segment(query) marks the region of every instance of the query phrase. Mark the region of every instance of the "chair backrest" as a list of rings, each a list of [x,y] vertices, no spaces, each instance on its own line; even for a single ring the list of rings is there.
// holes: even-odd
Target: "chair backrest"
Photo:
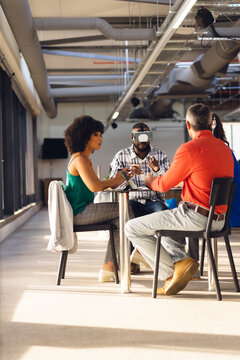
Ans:
[[[225,215],[225,220],[224,229],[230,225],[228,225],[229,221],[229,218],[231,210],[233,199],[236,184],[233,182],[233,178],[229,177],[225,177],[227,178],[217,178],[213,179],[211,188],[209,205],[210,203],[210,214],[209,212],[207,227],[206,231],[208,234],[211,230],[211,228],[215,207],[219,205],[227,205],[227,211]]]
[[[228,207],[225,218],[225,225],[224,227],[229,224],[229,220],[232,207],[233,199],[235,191],[236,186],[237,185],[233,182],[232,181],[230,194],[229,198]]]
[[[223,205],[228,205],[231,189],[232,184],[233,182],[233,178],[231,177],[225,177],[223,178],[215,178],[213,179],[211,188],[209,205],[211,206],[216,205],[214,206]]]

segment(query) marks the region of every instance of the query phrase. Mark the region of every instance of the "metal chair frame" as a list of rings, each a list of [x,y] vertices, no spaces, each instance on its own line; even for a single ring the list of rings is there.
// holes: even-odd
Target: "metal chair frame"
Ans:
[[[78,232],[98,231],[103,230],[109,230],[110,234],[110,240],[112,255],[114,269],[115,279],[115,283],[117,284],[119,283],[118,268],[116,254],[114,242],[114,229],[115,231],[117,225],[113,224],[103,223],[105,224],[101,224],[79,225],[74,225],[73,228],[73,232],[79,233]],[[56,284],[59,285],[61,284],[61,280],[65,278],[66,267],[68,254],[68,250],[63,250],[61,253],[60,258],[57,276],[57,279]]]
[[[233,178],[215,178],[212,182],[209,205],[210,205],[210,209],[205,231],[196,231],[160,230],[156,232],[157,239],[155,257],[155,264],[152,297],[156,299],[157,293],[157,288],[159,267],[161,240],[161,236],[177,236],[193,238],[203,238],[202,254],[201,258],[200,269],[202,275],[203,269],[205,246],[206,241],[207,245],[209,257],[212,267],[216,290],[216,295],[218,300],[222,300],[222,298],[217,271],[211,243],[210,239],[224,237],[227,252],[231,268],[233,278],[236,290],[236,293],[240,291],[237,275],[232,254],[231,247],[229,241],[229,236],[231,233],[231,228],[229,224],[229,219],[236,184],[233,182]],[[215,207],[219,205],[229,205],[225,217],[225,223],[223,229],[220,231],[216,231],[212,232],[211,229]]]

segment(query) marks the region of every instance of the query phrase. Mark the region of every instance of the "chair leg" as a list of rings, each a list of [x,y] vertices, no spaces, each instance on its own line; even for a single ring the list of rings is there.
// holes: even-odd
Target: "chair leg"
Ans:
[[[235,266],[234,262],[230,245],[228,236],[227,236],[225,237],[224,238],[226,247],[230,264],[231,268],[232,274],[234,281],[236,289],[236,292],[238,292],[240,291],[239,284],[238,280]]]
[[[188,253],[190,257],[198,261],[199,261],[199,238],[193,238],[189,237],[191,238],[186,238],[186,242],[188,243]]]
[[[204,238],[203,237],[202,246],[201,254],[200,265],[200,275],[203,276],[204,261],[205,251],[205,242],[206,242]]]
[[[61,279],[63,278],[63,274],[65,261],[68,251],[62,251],[60,257],[59,266],[58,271],[57,280],[56,284],[59,285],[61,284]]]
[[[155,266],[154,271],[153,284],[152,297],[156,299],[157,293],[158,278],[159,268],[160,253],[161,243],[161,236],[157,235],[156,247],[155,254]]]
[[[112,228],[110,231],[110,240],[111,248],[113,263],[115,279],[115,283],[118,284],[119,284],[118,267],[116,255],[114,240],[114,231]]]
[[[67,251],[64,258],[63,270],[62,273],[62,279],[66,278],[65,277],[66,266],[68,254],[68,251]]]
[[[219,282],[217,272],[216,265],[213,254],[210,238],[207,237],[206,242],[207,240],[207,245],[209,257],[212,267],[212,269],[214,277],[216,289],[216,291],[217,298],[220,302],[222,299],[222,297]]]

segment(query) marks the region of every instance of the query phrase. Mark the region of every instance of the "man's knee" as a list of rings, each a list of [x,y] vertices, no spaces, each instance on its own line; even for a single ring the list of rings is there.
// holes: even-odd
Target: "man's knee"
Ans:
[[[128,221],[127,222],[125,225],[125,232],[127,236],[128,236],[134,233],[135,232],[134,219],[132,219]]]

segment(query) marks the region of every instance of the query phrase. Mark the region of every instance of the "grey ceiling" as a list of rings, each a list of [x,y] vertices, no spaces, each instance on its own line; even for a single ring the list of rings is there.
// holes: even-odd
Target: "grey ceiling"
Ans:
[[[102,0],[85,2],[77,0],[17,0],[18,4],[28,3],[33,25],[31,30],[36,31],[46,69],[49,94],[55,102],[84,101],[110,101],[113,105],[113,110],[108,118],[109,125],[113,120],[112,116],[116,110],[120,110],[117,120],[127,120],[134,109],[130,101],[133,96],[140,98],[141,104],[151,107],[153,120],[161,116],[162,110],[174,101],[187,101],[205,101],[215,108],[229,113],[234,111],[234,119],[240,119],[239,112],[235,110],[240,107],[239,92],[240,71],[238,51],[240,42],[240,1],[220,0],[197,1],[182,23],[178,30],[171,31],[171,22],[180,12],[187,0],[178,0],[170,3],[165,0],[134,1],[120,0]],[[224,62],[228,65],[221,69],[216,65],[215,74],[210,73],[209,84],[204,87],[194,87],[181,79],[176,88],[168,84],[181,74],[200,56],[206,54],[214,46],[216,58],[213,51],[205,61],[205,70],[207,74],[206,64],[210,66],[216,62],[219,51],[215,43],[232,43],[237,49]],[[234,40],[219,40],[208,34],[209,40],[202,40],[204,30],[196,28],[195,15],[202,5],[214,15],[216,29],[223,32],[221,36],[225,37],[224,29],[235,29],[235,33],[231,30],[227,37],[234,35]],[[3,11],[13,0],[1,0]],[[36,78],[35,86],[41,81]],[[226,55],[222,54],[220,60]]]

